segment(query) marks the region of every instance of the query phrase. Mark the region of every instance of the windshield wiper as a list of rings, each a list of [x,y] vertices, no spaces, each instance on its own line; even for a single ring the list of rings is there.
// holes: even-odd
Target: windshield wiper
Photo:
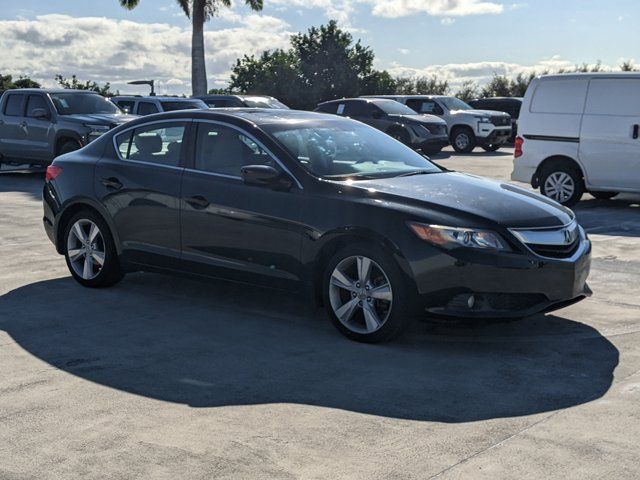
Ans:
[[[416,171],[412,171],[403,173],[395,176],[397,177],[405,177],[417,175],[424,175],[429,174],[438,173],[438,171],[428,170],[414,170]]]

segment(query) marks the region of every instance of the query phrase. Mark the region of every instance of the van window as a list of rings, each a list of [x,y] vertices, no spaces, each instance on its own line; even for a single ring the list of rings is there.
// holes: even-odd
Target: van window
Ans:
[[[592,79],[590,83],[588,96],[585,114],[602,115],[636,116],[640,115],[640,79]]]
[[[580,114],[583,112],[587,89],[588,79],[559,79],[543,80],[539,82],[534,93],[531,104],[530,111],[536,113]]]

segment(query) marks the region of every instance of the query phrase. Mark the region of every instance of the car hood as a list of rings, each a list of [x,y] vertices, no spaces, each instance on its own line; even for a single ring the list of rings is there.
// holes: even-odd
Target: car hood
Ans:
[[[472,175],[455,172],[438,173],[352,182],[352,186],[366,190],[368,195],[374,194],[394,196],[394,201],[400,203],[405,202],[422,208],[452,213],[452,210],[482,218],[508,228],[539,228],[563,226],[571,222],[574,216],[570,210],[547,198],[511,184],[502,183]]]
[[[66,120],[72,121],[77,123],[102,125],[113,126],[117,126],[137,118],[135,115],[123,114],[74,114],[70,115],[65,115],[62,117]]]
[[[390,114],[389,117],[406,123],[421,124],[441,124],[446,125],[446,122],[440,118],[434,115],[425,114],[413,115]]]
[[[497,111],[485,110],[481,110],[472,109],[468,110],[452,110],[451,112],[452,114],[461,115],[466,114],[474,116],[510,116],[506,113]]]

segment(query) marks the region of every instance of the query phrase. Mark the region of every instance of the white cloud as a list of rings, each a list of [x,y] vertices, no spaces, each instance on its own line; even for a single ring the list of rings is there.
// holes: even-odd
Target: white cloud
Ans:
[[[126,86],[127,81],[139,79],[157,79],[158,93],[190,93],[191,63],[190,59],[191,37],[190,28],[160,23],[147,24],[115,19],[87,17],[78,18],[64,15],[42,15],[30,20],[0,21],[0,51],[5,51],[0,64],[0,71],[17,75],[26,74],[48,86],[54,86],[53,77],[59,73],[68,77],[75,73],[81,81],[89,79],[100,83],[111,82],[114,88],[126,92],[145,92],[145,88]],[[291,33],[287,23],[277,18],[264,15],[251,14],[224,19],[233,23],[231,27],[205,32],[208,72],[211,86],[226,86],[231,66],[236,59],[246,54],[259,53],[264,49],[286,47]]]
[[[454,24],[456,20],[450,17],[445,17],[441,20],[441,24],[445,26],[450,26]]]

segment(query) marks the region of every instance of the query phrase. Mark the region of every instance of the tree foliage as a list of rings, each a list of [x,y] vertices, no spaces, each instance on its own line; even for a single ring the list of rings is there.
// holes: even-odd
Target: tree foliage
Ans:
[[[4,75],[0,74],[0,91],[17,88],[40,88],[40,84],[26,76],[21,76],[16,80],[14,80],[12,75]]]
[[[435,75],[430,76],[404,77],[396,78],[396,94],[414,95],[418,94],[433,95],[446,95],[450,93],[450,85],[448,79],[440,79]]]
[[[287,50],[277,50],[265,51],[258,56],[246,56],[237,60],[232,70],[230,90],[241,93],[273,95],[292,107],[309,109],[315,107],[321,101],[372,93],[393,93],[395,89],[395,80],[385,71],[378,71],[373,68],[374,52],[359,41],[354,42],[352,35],[340,29],[335,21],[331,21],[326,25],[311,28],[305,33],[296,34],[291,37],[291,47]]]
[[[109,82],[101,85],[94,81],[81,81],[73,74],[70,80],[66,78],[63,75],[59,74],[55,76],[56,82],[63,88],[70,89],[94,91],[104,96],[112,96],[115,94],[110,90],[111,86]]]

